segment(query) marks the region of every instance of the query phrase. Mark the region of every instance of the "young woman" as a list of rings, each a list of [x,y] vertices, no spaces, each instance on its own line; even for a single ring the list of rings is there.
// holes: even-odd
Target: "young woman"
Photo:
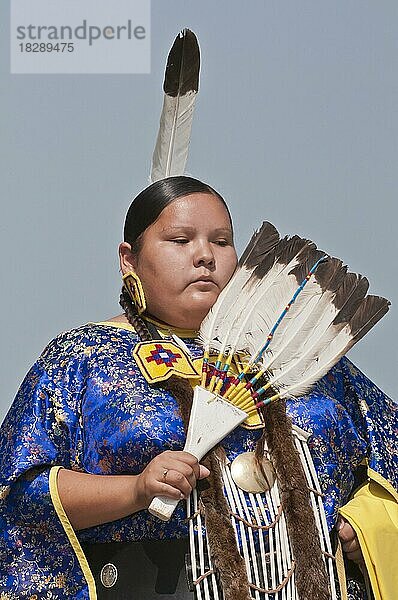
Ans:
[[[200,479],[206,480],[206,485],[220,490],[211,460],[202,466],[192,455],[182,451],[191,387],[189,380],[178,376],[179,360],[184,360],[184,345],[179,352],[146,356],[148,364],[161,363],[165,356],[177,374],[161,383],[149,383],[133,354],[140,342],[170,340],[174,334],[185,341],[191,366],[200,364],[201,350],[194,338],[201,322],[236,269],[237,262],[230,214],[222,197],[209,186],[189,177],[175,177],[158,181],[138,195],[127,213],[123,241],[119,247],[121,274],[132,273],[140,279],[146,305],[135,304],[124,286],[120,301],[125,313],[98,323],[89,323],[60,335],[49,344],[26,377],[1,429],[0,532],[0,597],[6,599],[98,598],[145,599],[168,597],[179,599],[194,598],[180,573],[184,560],[188,527],[183,501],[179,504],[170,522],[163,523],[146,510],[154,497],[161,495],[176,499],[187,498]],[[337,513],[361,481],[358,467],[366,459],[384,493],[393,495],[396,472],[394,405],[347,360],[343,359],[322,382],[310,397],[286,406],[293,422],[313,434],[309,445],[322,487],[329,528],[337,527],[348,560],[364,570],[364,559],[353,527]],[[236,550],[230,548],[231,556],[218,563],[226,598],[250,598],[248,584],[236,562]],[[263,429],[248,430],[240,427],[222,443],[229,459],[246,450],[253,450],[262,439]],[[353,580],[349,585],[350,598],[370,600],[362,584]],[[325,598],[318,582],[307,581],[308,598]],[[219,515],[220,524],[208,522],[209,529],[228,528],[229,515]],[[230,579],[225,564],[237,564]],[[305,542],[311,531],[300,531]],[[207,492],[207,503],[211,505],[211,493]],[[277,591],[267,597],[279,598]]]

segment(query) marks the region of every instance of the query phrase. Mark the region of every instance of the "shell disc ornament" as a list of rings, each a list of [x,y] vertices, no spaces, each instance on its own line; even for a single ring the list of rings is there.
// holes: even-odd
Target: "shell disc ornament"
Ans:
[[[262,461],[263,474],[254,452],[246,452],[237,456],[233,461],[230,468],[232,477],[237,486],[244,491],[251,493],[259,493],[271,489],[275,481],[275,472],[270,460],[264,457]]]

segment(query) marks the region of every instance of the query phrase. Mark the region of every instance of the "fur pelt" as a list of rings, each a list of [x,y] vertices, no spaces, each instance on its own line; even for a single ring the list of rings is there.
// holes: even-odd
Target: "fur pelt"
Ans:
[[[286,406],[284,400],[270,403],[263,412],[265,424],[264,436],[257,446],[256,452],[258,457],[264,455],[264,443],[266,439],[272,462],[276,472],[283,506],[296,565],[295,574],[297,590],[300,600],[330,600],[329,581],[319,539],[319,535],[310,501],[310,494],[301,461],[293,442],[291,421],[286,412]]]

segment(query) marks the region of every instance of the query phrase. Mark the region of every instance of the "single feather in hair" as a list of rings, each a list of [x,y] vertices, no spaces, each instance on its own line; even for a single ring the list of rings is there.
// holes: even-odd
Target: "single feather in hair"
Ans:
[[[176,38],[169,54],[165,72],[164,87],[164,100],[157,140],[152,160],[150,179],[151,183],[170,176],[184,175],[188,154],[195,101],[199,86],[200,54],[198,42],[194,33],[188,29],[184,29]]]

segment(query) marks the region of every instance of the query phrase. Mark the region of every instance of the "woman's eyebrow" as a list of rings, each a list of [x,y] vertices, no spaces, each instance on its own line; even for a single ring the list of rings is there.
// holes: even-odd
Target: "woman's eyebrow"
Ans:
[[[182,225],[180,226],[172,226],[164,227],[161,231],[166,233],[169,232],[181,231],[188,232],[192,233],[196,231],[196,228],[191,226],[186,226]],[[233,231],[229,228],[216,228],[212,230],[211,229],[211,233],[218,234],[231,235]]]
[[[217,228],[213,230],[214,233],[221,234],[225,234],[229,235],[232,234],[232,229],[227,227],[228,228]]]
[[[196,228],[189,226],[179,225],[181,226],[170,226],[162,228],[162,232],[168,232],[168,231],[172,232],[177,230],[180,231],[194,232]]]

